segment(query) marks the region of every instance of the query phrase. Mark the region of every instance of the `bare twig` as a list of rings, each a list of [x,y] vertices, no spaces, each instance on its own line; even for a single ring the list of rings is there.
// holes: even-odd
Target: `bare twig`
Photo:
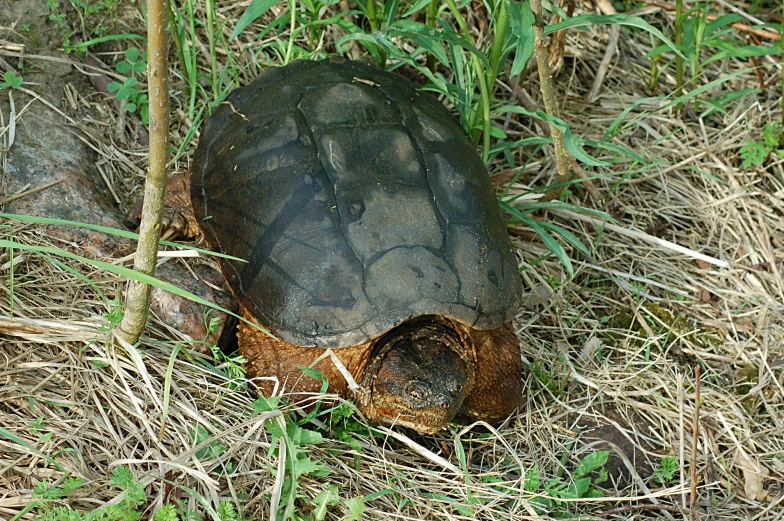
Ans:
[[[134,266],[134,270],[147,275],[154,275],[156,266],[158,245],[160,237],[167,174],[169,114],[167,82],[167,36],[166,27],[167,9],[166,0],[148,0],[148,78],[150,103],[149,108],[149,120],[151,135],[149,154],[149,168],[145,185],[145,193],[139,235],[139,239]],[[144,328],[147,320],[151,290],[151,286],[131,279],[127,294],[125,315],[117,331],[118,336],[132,344],[136,343]]]
[[[559,114],[552,78],[549,69],[548,58],[546,50],[541,0],[531,0],[531,8],[535,18],[534,28],[535,38],[535,50],[540,80],[540,87],[542,91],[545,108],[548,115],[558,118]],[[552,139],[555,150],[558,177],[556,184],[565,183],[569,178],[569,156],[566,149],[562,131],[555,126],[551,126]],[[563,185],[547,191],[544,200],[553,200],[558,198],[563,189]]]
[[[516,99],[525,108],[533,112],[539,110],[535,102],[529,98],[527,94],[520,85],[520,76],[516,76],[510,79]],[[551,135],[550,124],[539,119],[534,119],[534,121],[540,128],[544,137],[550,137]]]
[[[695,521],[696,517],[697,476],[696,468],[697,462],[697,446],[699,437],[700,403],[701,365],[695,365],[695,407],[693,431],[693,438],[691,460],[690,464],[691,484],[690,511],[690,517],[691,521]]]
[[[0,206],[17,200],[47,189],[52,187],[65,181],[66,179],[62,178],[40,186],[26,190],[22,192],[6,198],[0,201]]]
[[[570,164],[575,174],[578,178],[583,179],[582,183],[593,199],[598,202],[602,200],[601,195],[593,182],[589,178],[588,180],[589,175],[582,169],[578,162],[574,158],[570,157]]]
[[[562,67],[564,62],[565,40],[568,29],[563,29],[551,37],[548,47],[549,62],[551,74],[555,74]],[[575,8],[575,0],[567,0],[567,4],[566,9],[568,18],[572,16]],[[556,25],[560,20],[560,16],[556,15],[551,22]]]

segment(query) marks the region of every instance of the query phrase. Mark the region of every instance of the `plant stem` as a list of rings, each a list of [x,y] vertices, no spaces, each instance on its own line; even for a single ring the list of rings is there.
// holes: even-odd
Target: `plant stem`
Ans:
[[[490,65],[487,82],[488,87],[492,88],[499,73],[504,47],[509,21],[509,15],[505,8],[506,2],[503,0],[498,0],[496,4],[493,40],[489,61]]]
[[[293,46],[295,38],[296,16],[296,6],[297,8],[296,0],[289,0],[288,3],[290,12],[291,20],[290,33],[284,64],[290,63],[293,52]]]
[[[652,94],[654,92],[657,84],[659,75],[658,72],[658,64],[660,60],[660,55],[656,55],[658,56],[653,57],[651,65],[651,72],[648,87]]]
[[[438,15],[439,0],[433,0],[428,4],[426,24],[428,27],[435,28]],[[434,55],[430,52],[427,56],[426,66],[431,72],[435,71],[436,60]]]
[[[147,33],[148,51],[149,124],[150,132],[149,159],[149,168],[145,184],[145,192],[137,250],[134,265],[134,270],[151,276],[155,273],[167,175],[169,112],[167,81],[167,39],[166,25],[167,11],[166,0],[147,0],[148,29]],[[151,289],[149,285],[131,279],[126,298],[126,310],[122,321],[116,333],[119,337],[131,344],[135,344],[143,331],[147,321]]]
[[[675,38],[675,43],[679,50],[682,46],[683,42],[682,25],[683,27],[683,0],[676,0]],[[680,55],[676,55],[675,61],[676,73],[676,87],[675,96],[678,97],[682,95],[683,91],[683,59]],[[678,112],[683,107],[680,103],[678,106]]]
[[[371,31],[378,31],[378,23],[376,11],[376,7],[375,0],[367,0],[367,15],[369,23],[370,23]]]
[[[205,0],[205,6],[207,14],[207,33],[211,64],[212,88],[214,101],[217,101],[220,93],[220,89],[218,85],[218,80],[217,69],[218,67],[216,55],[216,46],[214,32],[214,15],[215,9],[214,0]]]
[[[542,92],[546,113],[552,117],[559,118],[559,113],[553,83],[549,70],[549,62],[546,50],[541,0],[530,0],[531,9],[534,16],[535,51],[540,79],[540,87]],[[562,131],[555,125],[550,125],[553,143],[555,150],[558,178],[555,183],[562,186],[546,191],[545,200],[553,200],[559,197],[564,185],[569,179],[569,156],[566,149]]]
[[[379,26],[375,0],[367,0],[367,16],[372,32],[375,32],[379,30]],[[383,49],[379,49],[379,65],[382,69],[386,67],[386,54]]]
[[[699,439],[700,405],[701,405],[700,389],[701,381],[701,365],[695,365],[695,413],[693,427],[693,438],[692,451],[690,465],[691,480],[690,513],[690,520],[693,521],[696,519],[697,491],[697,477],[696,472],[697,446]]]
[[[482,64],[478,57],[474,53],[472,55],[474,66],[477,71],[477,79],[479,84],[481,104],[483,120],[483,136],[482,159],[485,164],[487,164],[489,156],[490,140],[491,136],[490,109],[490,93],[487,85],[481,74],[482,70]]]
[[[503,53],[503,47],[509,22],[509,17],[505,8],[505,4],[504,0],[499,0],[496,7],[493,42],[491,50],[490,60],[490,68],[486,73],[485,83],[487,92],[488,104],[488,110],[482,110],[481,115],[488,123],[490,119],[489,108],[489,102],[500,68],[500,63]],[[475,113],[471,128],[474,129],[479,124],[480,112],[478,109]],[[490,126],[487,126],[488,135],[485,135],[484,145],[484,149],[489,152],[489,134]],[[480,81],[480,93],[482,88]],[[486,152],[483,156],[487,156]]]

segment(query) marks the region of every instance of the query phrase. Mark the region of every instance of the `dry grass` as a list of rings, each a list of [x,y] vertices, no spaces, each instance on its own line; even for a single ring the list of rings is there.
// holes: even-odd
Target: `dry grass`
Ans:
[[[629,161],[593,171],[603,177],[594,182],[616,224],[610,227],[569,211],[553,211],[541,217],[569,229],[593,247],[591,259],[578,258],[574,280],[553,260],[528,265],[545,250],[536,240],[514,239],[521,252],[527,302],[515,322],[527,366],[525,406],[498,429],[452,427],[435,437],[415,438],[382,429],[350,434],[353,444],[340,440],[324,415],[301,426],[324,433],[323,443],[301,447],[326,471],[299,477],[298,515],[307,517],[312,499],[333,483],[342,501],[329,509],[327,519],[342,519],[350,513],[345,500],[387,490],[366,502],[362,519],[544,519],[533,506],[544,491],[527,492],[525,475],[536,465],[544,483],[560,475],[567,483],[578,463],[598,449],[610,450],[619,469],[603,486],[605,498],[576,501],[563,507],[581,518],[683,518],[674,507],[691,505],[691,461],[696,461],[696,512],[700,519],[780,520],[784,499],[784,175],[781,160],[775,158],[766,170],[741,170],[736,150],[749,139],[760,139],[762,124],[780,117],[778,99],[757,96],[732,104],[729,113],[700,121],[657,109],[663,102],[643,103],[629,114],[613,141],[649,159],[646,165]],[[124,283],[116,277],[68,260],[77,275],[45,256],[16,252],[13,295],[14,317],[10,318],[9,251],[1,251],[0,262],[0,394],[0,518],[11,519],[34,501],[33,490],[40,482],[54,483],[67,473],[85,479],[85,486],[58,504],[85,511],[122,500],[109,481],[113,468],[126,464],[148,491],[145,519],[172,496],[185,498],[189,508],[205,512],[200,496],[215,509],[221,499],[235,500],[247,518],[266,519],[281,490],[280,457],[271,454],[271,426],[292,420],[278,411],[259,414],[242,382],[229,379],[203,359],[179,355],[173,363],[168,408],[164,415],[165,383],[175,339],[157,319],[138,351],[115,345],[101,327]],[[623,108],[647,95],[647,37],[624,36],[598,101],[582,102],[609,36],[599,28],[567,36],[565,67],[558,78],[562,111],[577,135],[598,140]],[[118,141],[113,113],[76,92],[84,132],[102,155],[101,164],[114,188],[124,196],[134,188],[144,162],[126,134]],[[46,245],[50,239],[35,226],[12,222],[0,234],[28,244]],[[650,474],[664,456],[676,458],[679,469],[673,482],[663,486]],[[510,137],[538,134],[538,128],[525,119],[507,124]],[[695,365],[701,365],[701,416],[695,442]],[[539,182],[554,172],[554,161],[548,156],[525,183]],[[190,124],[176,105],[175,143],[182,141]],[[755,85],[757,77],[750,70],[730,82],[737,89]],[[580,190],[571,195],[570,202],[602,209]],[[723,74],[746,68],[748,64],[725,60]],[[225,449],[218,454],[203,451],[217,443]],[[672,90],[672,78],[662,77],[664,91]],[[528,191],[522,182],[511,193]],[[42,417],[37,430],[29,424]]]

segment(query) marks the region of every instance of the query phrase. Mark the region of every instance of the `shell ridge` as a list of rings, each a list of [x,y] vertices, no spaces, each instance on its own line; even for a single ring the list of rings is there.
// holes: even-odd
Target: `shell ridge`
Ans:
[[[318,160],[332,188],[333,203],[336,209],[337,227],[344,241],[347,245],[349,250],[360,267],[362,272],[362,280],[360,286],[366,301],[372,306],[376,313],[376,317],[370,318],[363,322],[362,327],[371,322],[380,315],[380,311],[376,305],[371,301],[367,293],[366,287],[367,275],[367,266],[363,263],[351,242],[346,235],[343,224],[344,220],[338,202],[337,183],[330,173],[330,171],[325,165],[318,146],[316,146],[317,141],[313,131],[314,126],[308,119],[306,114],[301,110],[300,106],[305,96],[303,95],[295,109],[299,117],[305,122],[304,129],[315,149]]]
[[[439,256],[449,267],[457,280],[458,300],[456,303],[459,304],[462,287],[462,282],[458,272],[453,263],[446,254],[447,244],[448,220],[436,202],[436,198],[432,186],[432,180],[430,176],[430,170],[428,163],[425,159],[426,156],[419,139],[411,132],[411,124],[410,117],[401,110],[399,101],[393,97],[380,86],[376,87],[394,106],[400,118],[405,124],[403,125],[404,131],[413,144],[419,163],[423,166],[427,190],[430,196],[431,204],[434,209],[436,215],[442,232],[442,239]]]

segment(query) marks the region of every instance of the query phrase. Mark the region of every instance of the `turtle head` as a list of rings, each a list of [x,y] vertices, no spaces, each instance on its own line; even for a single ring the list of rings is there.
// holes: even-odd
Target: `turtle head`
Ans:
[[[461,335],[454,322],[438,317],[427,316],[407,321],[388,332],[376,341],[362,378],[362,386],[369,391],[369,401],[364,408],[370,419],[386,425],[401,425],[425,434],[437,432],[455,416],[460,408],[473,376],[473,363],[469,355],[467,335]]]

